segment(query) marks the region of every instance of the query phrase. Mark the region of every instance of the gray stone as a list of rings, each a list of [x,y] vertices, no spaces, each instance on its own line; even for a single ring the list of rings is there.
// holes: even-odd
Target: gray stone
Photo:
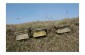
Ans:
[[[71,26],[69,25],[61,25],[59,26],[54,26],[55,29],[58,30],[56,29],[60,29]]]
[[[58,29],[57,28],[56,33],[60,34],[63,33],[70,32],[71,31],[69,27],[64,27],[66,28]]]
[[[16,40],[18,40],[29,39],[29,38],[28,34],[24,34],[16,36]]]

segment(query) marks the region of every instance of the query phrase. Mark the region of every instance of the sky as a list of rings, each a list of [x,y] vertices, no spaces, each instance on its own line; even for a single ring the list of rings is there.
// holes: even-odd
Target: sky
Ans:
[[[66,18],[70,18],[79,17],[79,4],[77,3],[7,3],[6,6],[6,24],[17,24],[29,22],[44,21],[59,20]]]

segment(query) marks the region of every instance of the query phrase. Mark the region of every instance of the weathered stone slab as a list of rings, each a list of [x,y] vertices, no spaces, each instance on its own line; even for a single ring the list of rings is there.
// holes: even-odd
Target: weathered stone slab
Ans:
[[[47,34],[46,30],[47,31],[48,30],[44,29],[38,28],[40,29],[35,29],[32,31],[33,35],[32,33],[33,37],[37,37],[46,36]]]
[[[46,32],[43,30],[41,31],[37,31],[33,33],[33,37],[35,37],[46,36]]]
[[[61,25],[59,26],[54,26],[55,29],[58,30],[56,29],[60,29],[71,26],[69,25]]]
[[[56,33],[60,34],[63,33],[70,32],[71,31],[69,27],[64,27],[66,28],[58,29],[57,28]]]
[[[16,36],[16,40],[20,40],[27,39],[29,38],[28,34],[24,34]]]

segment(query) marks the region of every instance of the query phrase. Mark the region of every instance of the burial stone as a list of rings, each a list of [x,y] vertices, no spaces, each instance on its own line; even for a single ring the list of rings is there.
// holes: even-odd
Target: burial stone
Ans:
[[[71,31],[69,27],[64,27],[66,28],[58,29],[57,28],[56,33],[60,34],[63,33],[70,32]]]
[[[33,33],[33,37],[37,37],[46,36],[47,35],[46,30],[47,29],[36,29],[38,30],[34,30]]]
[[[29,38],[28,34],[24,34],[16,36],[16,40],[18,40],[29,39]]]

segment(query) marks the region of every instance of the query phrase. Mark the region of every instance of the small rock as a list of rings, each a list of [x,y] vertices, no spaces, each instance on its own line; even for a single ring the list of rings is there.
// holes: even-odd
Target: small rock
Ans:
[[[16,36],[20,34],[18,32],[14,32],[14,36],[15,34]]]

